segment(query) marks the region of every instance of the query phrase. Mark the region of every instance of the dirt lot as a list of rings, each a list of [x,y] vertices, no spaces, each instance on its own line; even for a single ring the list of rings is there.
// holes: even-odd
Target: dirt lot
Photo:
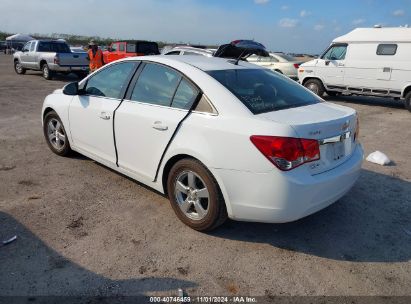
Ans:
[[[186,227],[176,218],[165,197],[80,155],[69,158],[58,157],[49,150],[43,138],[40,120],[41,105],[46,95],[75,78],[65,77],[52,81],[45,81],[37,71],[21,76],[14,73],[10,56],[0,55],[0,237],[1,241],[17,233],[19,239],[8,246],[0,247],[0,295],[154,295],[175,294],[180,287],[195,295],[411,295],[411,114],[402,108],[401,104],[391,100],[351,97],[340,98],[335,102],[355,108],[360,113],[361,125],[360,137],[367,154],[378,149],[386,153],[395,163],[391,166],[384,167],[364,162],[362,175],[352,191],[337,203],[314,215],[297,222],[281,225],[229,222],[215,232],[207,234],[196,232]]]

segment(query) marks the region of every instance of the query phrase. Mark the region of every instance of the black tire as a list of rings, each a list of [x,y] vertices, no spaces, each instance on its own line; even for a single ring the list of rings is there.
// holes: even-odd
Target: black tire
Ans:
[[[20,75],[22,75],[26,73],[26,69],[22,67],[19,61],[17,60],[15,60],[14,63],[14,68],[16,73]]]
[[[53,73],[49,68],[47,64],[48,63],[44,63],[42,66],[42,72],[43,78],[45,78],[47,80],[51,80],[53,77]]]
[[[225,203],[220,189],[216,181],[209,170],[202,164],[198,161],[193,159],[184,159],[177,162],[171,169],[168,176],[167,183],[168,195],[172,208],[180,220],[189,227],[198,231],[210,231],[224,223],[227,218],[227,213]],[[203,218],[196,220],[189,217],[180,207],[178,201],[178,196],[176,193],[176,187],[178,178],[188,172],[192,172],[200,178],[199,183],[204,183],[203,187],[204,187],[208,190],[207,207],[207,212]],[[188,200],[188,194],[185,199]],[[191,207],[194,208],[194,203]]]
[[[52,152],[60,156],[68,156],[72,152],[64,126],[56,112],[50,110],[45,116],[43,122],[43,133],[47,143]],[[56,134],[54,137],[55,138],[53,141],[52,137],[54,133],[49,126],[50,123],[56,127],[55,121],[60,124],[61,128],[59,127],[56,128],[59,132],[58,138]],[[61,135],[64,135],[64,144]]]
[[[313,92],[317,95],[321,97],[324,95],[325,89],[321,81],[317,79],[310,79],[305,82],[304,81],[304,86],[308,89]]]
[[[411,91],[407,93],[405,97],[404,104],[405,108],[409,111],[411,112]]]

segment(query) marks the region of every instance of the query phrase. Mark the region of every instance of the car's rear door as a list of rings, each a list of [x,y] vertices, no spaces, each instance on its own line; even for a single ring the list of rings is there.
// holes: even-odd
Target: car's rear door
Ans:
[[[186,117],[191,106],[199,94],[199,90],[177,71],[163,65],[152,63],[146,63],[136,75],[122,104],[116,111],[115,122],[114,126],[118,156],[118,165],[123,169],[140,176],[145,179],[154,180],[159,162],[167,146],[181,121]]]
[[[70,131],[74,148],[85,154],[103,162],[116,163],[116,158],[113,129],[113,118],[115,109],[119,106],[138,63],[129,61],[111,65],[101,70],[88,79],[84,87],[84,94],[80,95],[74,96],[70,104],[69,113]]]

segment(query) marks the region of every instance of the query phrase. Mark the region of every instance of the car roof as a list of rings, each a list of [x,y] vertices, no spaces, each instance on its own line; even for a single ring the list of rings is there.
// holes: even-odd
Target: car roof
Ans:
[[[221,70],[238,69],[262,69],[262,67],[243,61],[239,61],[238,65],[235,65],[233,59],[229,59],[221,58],[191,55],[160,55],[156,56],[152,56],[130,57],[123,60],[133,60],[152,61],[165,64],[173,65],[173,63],[184,63],[191,66],[195,67],[203,71]]]

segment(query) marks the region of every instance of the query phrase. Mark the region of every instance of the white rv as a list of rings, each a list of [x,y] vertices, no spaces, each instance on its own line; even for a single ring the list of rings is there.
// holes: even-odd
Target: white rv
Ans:
[[[332,96],[342,93],[346,94],[391,97],[404,100],[406,108],[411,111],[411,28],[400,27],[398,28],[358,28],[343,36],[336,38],[319,58],[305,63],[300,66],[298,75],[300,83],[317,94],[321,96],[325,93]]]

